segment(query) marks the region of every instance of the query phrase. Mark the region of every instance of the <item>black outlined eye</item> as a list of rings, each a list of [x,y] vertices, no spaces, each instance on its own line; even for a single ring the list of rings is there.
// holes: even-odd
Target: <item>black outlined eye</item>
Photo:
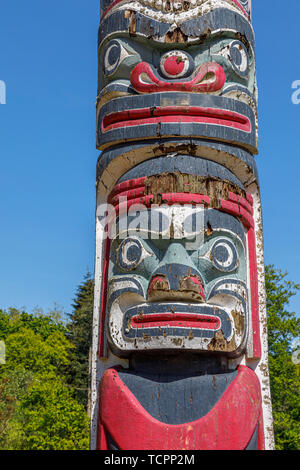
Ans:
[[[115,73],[118,68],[125,58],[130,55],[123,46],[118,40],[111,40],[107,46],[104,52],[103,59],[103,71],[106,76],[109,76]]]
[[[229,59],[231,62],[234,69],[240,76],[244,77],[248,76],[249,70],[249,55],[247,50],[243,43],[239,41],[234,41],[230,44],[229,49]]]
[[[118,265],[124,270],[132,270],[136,269],[139,264],[148,256],[152,256],[147,252],[138,238],[130,237],[123,240],[118,250]]]
[[[235,247],[231,242],[226,239],[220,239],[214,244],[212,248],[210,257],[213,264],[218,270],[225,272],[230,272],[236,269],[238,265],[238,258],[237,251]]]

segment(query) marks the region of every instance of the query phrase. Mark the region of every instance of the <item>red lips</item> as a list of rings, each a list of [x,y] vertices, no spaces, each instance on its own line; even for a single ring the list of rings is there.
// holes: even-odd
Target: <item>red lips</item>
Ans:
[[[199,123],[219,125],[230,127],[241,130],[245,132],[251,132],[251,124],[248,117],[240,114],[236,112],[223,109],[207,108],[196,106],[168,106],[162,107],[135,109],[130,109],[108,114],[104,116],[102,126],[102,132],[124,127],[138,126],[147,124],[168,123]]]
[[[160,314],[149,314],[141,316],[136,316],[132,317],[131,322],[131,328],[136,329],[145,328],[174,327],[197,328],[208,330],[213,330],[217,331],[221,325],[220,319],[217,317],[206,315],[190,313],[162,313]]]

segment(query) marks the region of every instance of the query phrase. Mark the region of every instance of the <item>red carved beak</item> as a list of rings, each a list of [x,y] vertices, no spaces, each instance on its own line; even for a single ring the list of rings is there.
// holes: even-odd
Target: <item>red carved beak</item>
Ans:
[[[193,79],[189,81],[165,81],[157,77],[151,65],[145,62],[140,62],[133,70],[131,74],[131,82],[132,86],[137,92],[142,93],[167,92],[171,91],[178,92],[187,92],[210,93],[218,91],[222,89],[226,80],[226,76],[222,67],[218,64],[213,62],[204,64],[199,67],[197,72]]]

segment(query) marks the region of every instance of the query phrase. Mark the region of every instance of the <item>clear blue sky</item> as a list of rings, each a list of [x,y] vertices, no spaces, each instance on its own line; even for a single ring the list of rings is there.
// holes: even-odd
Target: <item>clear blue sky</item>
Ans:
[[[69,312],[76,287],[88,270],[93,271],[94,259],[95,172],[98,153],[95,148],[95,101],[97,85],[97,32],[99,17],[99,0],[53,0],[49,3],[38,0],[2,2],[0,37],[0,79],[7,83],[7,105],[0,105],[0,133],[1,220],[0,241],[0,308],[25,306],[29,310],[38,305],[46,311],[56,302]],[[300,0],[289,0],[285,10],[278,0],[253,0],[256,37],[258,76],[260,99],[260,154],[258,158],[263,203],[266,262],[288,271],[292,280],[299,283],[299,235],[300,229],[299,206],[300,169],[299,140],[300,105],[292,105],[292,81],[300,80],[299,36]],[[300,313],[300,295],[291,304]]]

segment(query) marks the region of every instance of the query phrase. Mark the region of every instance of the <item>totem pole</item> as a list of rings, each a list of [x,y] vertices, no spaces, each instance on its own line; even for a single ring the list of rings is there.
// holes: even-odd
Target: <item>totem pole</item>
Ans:
[[[97,168],[97,207],[94,330],[92,370],[92,448],[103,450],[236,450],[273,449],[272,418],[268,371],[263,246],[260,197],[255,156],[257,152],[257,97],[254,35],[251,23],[251,6],[248,0],[102,0],[98,50],[99,66],[97,108],[97,147],[101,152]]]

